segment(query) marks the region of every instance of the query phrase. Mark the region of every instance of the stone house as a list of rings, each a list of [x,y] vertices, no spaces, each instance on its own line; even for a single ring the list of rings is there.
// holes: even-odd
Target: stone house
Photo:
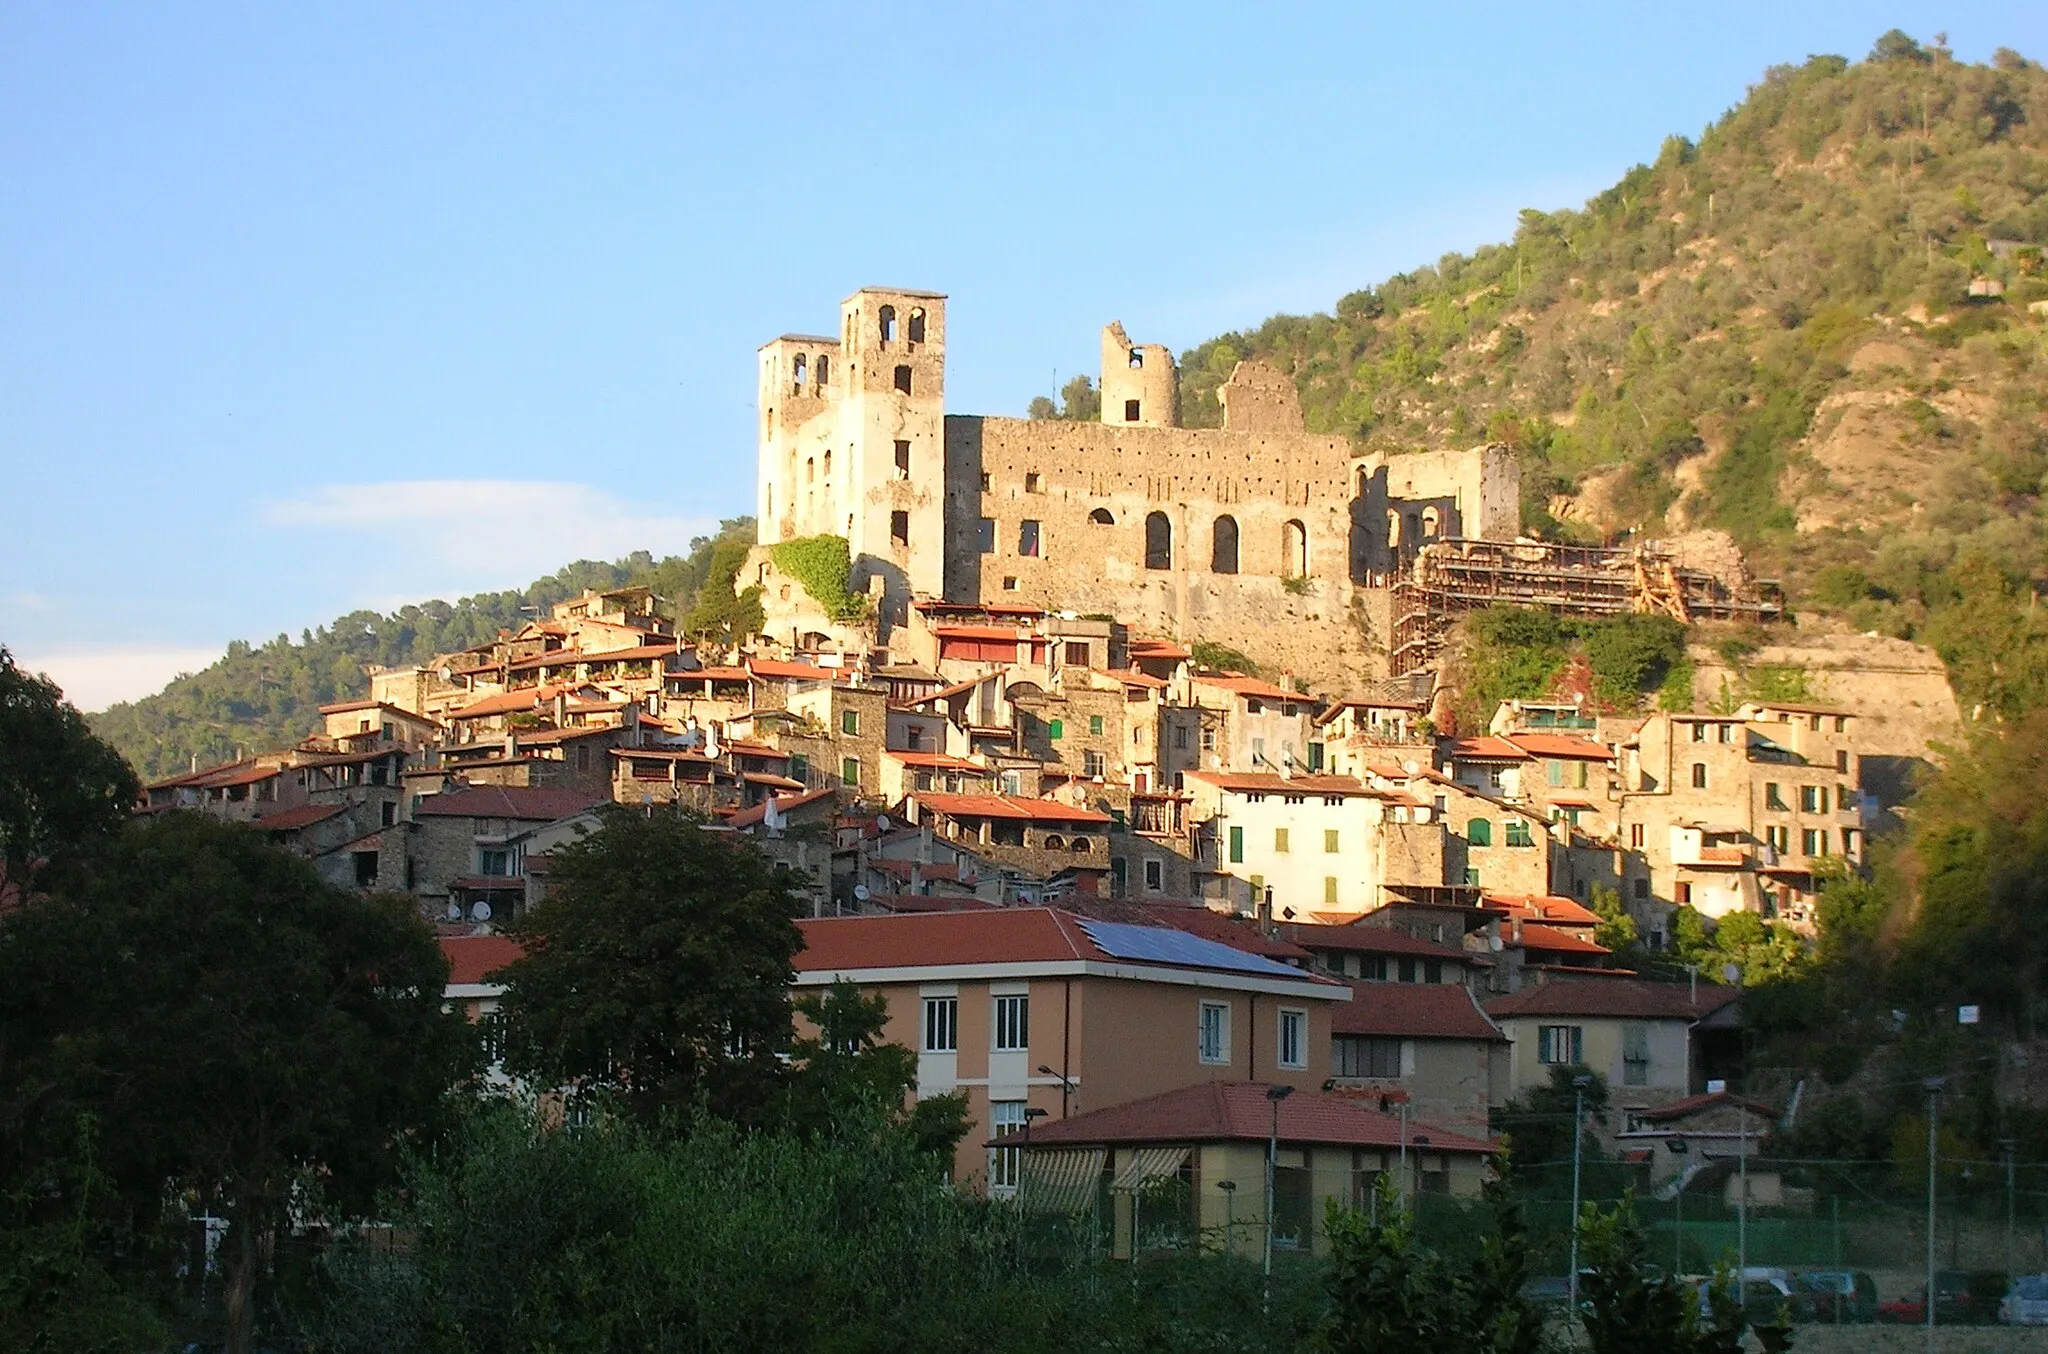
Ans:
[[[904,800],[903,811],[912,823],[931,827],[936,834],[958,842],[1004,867],[1042,879],[1070,878],[1085,891],[1097,892],[1108,869],[1110,814],[1044,799],[1026,799],[1003,795],[953,795],[926,792],[913,794]]]
[[[460,788],[418,799],[413,810],[414,827],[409,848],[412,885],[424,911],[439,917],[448,905],[492,901],[494,914],[500,904],[526,896],[524,860],[531,845],[529,836],[534,830],[574,819],[605,801],[600,797],[578,790],[504,787]]]
[[[1186,774],[1197,838],[1197,871],[1203,876],[1201,895],[1238,912],[1251,913],[1270,900],[1274,919],[1358,915],[1379,906],[1386,882],[1437,883],[1443,876],[1443,830],[1430,807],[1401,792],[1376,789],[1347,776],[1204,771]]]
[[[1400,984],[1361,982],[1351,984],[1352,998],[1332,1011],[1331,1079],[1335,1087],[1373,1102],[1384,1097],[1389,1104],[1405,1104],[1412,1118],[1482,1138],[1488,1136],[1488,1113],[1506,1076],[1507,1039],[1479,1008],[1464,983]]]

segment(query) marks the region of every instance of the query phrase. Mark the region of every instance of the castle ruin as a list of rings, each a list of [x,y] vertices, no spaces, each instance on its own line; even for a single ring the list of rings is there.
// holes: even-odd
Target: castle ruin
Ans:
[[[827,533],[847,539],[857,587],[876,593],[883,636],[920,600],[1106,614],[1142,633],[1225,642],[1334,689],[1387,672],[1393,584],[1429,542],[1449,538],[1513,540],[1519,524],[1519,473],[1503,446],[1397,455],[1360,454],[1344,436],[1307,433],[1292,378],[1256,360],[1242,361],[1220,391],[1221,429],[1181,428],[1178,372],[1165,346],[1132,343],[1119,323],[1103,330],[1099,423],[945,413],[945,296],[933,292],[866,288],[843,302],[838,336],[785,335],[760,348],[758,518],[762,545]]]

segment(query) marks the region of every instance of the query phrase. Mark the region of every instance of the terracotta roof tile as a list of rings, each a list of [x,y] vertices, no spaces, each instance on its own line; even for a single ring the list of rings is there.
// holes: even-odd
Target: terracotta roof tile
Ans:
[[[1095,810],[1062,804],[1053,801],[996,795],[950,794],[914,792],[910,797],[920,806],[949,817],[981,817],[1066,823],[1107,824],[1112,820],[1109,815]]]
[[[1505,1038],[1480,1009],[1463,983],[1351,983],[1352,999],[1332,1009],[1332,1033],[1392,1037],[1467,1039],[1500,1042]]]
[[[483,983],[489,975],[523,957],[524,950],[510,938],[497,935],[472,935],[468,936],[441,936],[439,943],[451,966],[449,981],[451,985],[473,985]]]
[[[1737,999],[1737,989],[1700,982],[1696,1001],[1685,983],[1662,983],[1631,977],[1598,978],[1587,976],[1554,979],[1487,1002],[1485,1009],[1493,1019],[1531,1015],[1577,1015],[1630,1019],[1698,1020]]]
[[[325,820],[343,812],[346,807],[341,804],[308,804],[301,805],[257,818],[252,825],[266,831],[278,831],[302,828]]]
[[[1274,1123],[1274,1103],[1267,1099],[1267,1083],[1208,1082],[1034,1127],[1032,1146],[1122,1143],[1192,1143],[1227,1141],[1266,1141]],[[1385,1148],[1397,1147],[1402,1140],[1402,1121],[1342,1096],[1310,1091],[1298,1091],[1278,1102],[1278,1138],[1282,1143]],[[1412,1147],[1418,1134],[1429,1138],[1429,1151],[1491,1156],[1496,1148],[1489,1142],[1413,1121],[1407,1125],[1407,1140]]]
[[[417,801],[414,811],[415,817],[451,817],[496,818],[553,823],[607,802],[604,798],[575,789],[485,786],[465,788],[424,797]]]
[[[1520,942],[1525,950],[1536,950],[1590,956],[1611,954],[1611,950],[1594,942],[1588,938],[1553,926],[1532,922],[1524,922],[1520,928]]]
[[[1450,761],[1526,761],[1532,759],[1531,754],[1505,738],[1489,736],[1453,739],[1447,753]]]
[[[1469,963],[1473,957],[1459,948],[1413,936],[1386,926],[1345,924],[1288,923],[1281,932],[1295,943],[1310,950],[1410,955]]]

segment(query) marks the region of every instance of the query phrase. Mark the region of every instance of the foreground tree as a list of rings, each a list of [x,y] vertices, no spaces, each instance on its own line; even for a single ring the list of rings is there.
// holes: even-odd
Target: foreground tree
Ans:
[[[113,748],[92,734],[83,716],[48,678],[23,672],[5,647],[0,647],[0,904],[11,888],[25,897],[46,865],[69,862],[120,829],[141,790],[135,773]]]
[[[705,1103],[716,1115],[757,1122],[772,1109],[784,1078],[780,1060],[793,1032],[788,987],[801,938],[793,919],[803,906],[791,876],[740,838],[704,831],[701,820],[679,809],[642,812],[608,809],[601,831],[553,852],[555,892],[509,929],[527,953],[504,971],[508,1067],[537,1084],[611,1089],[643,1123]]]
[[[905,1046],[883,1041],[888,1006],[881,996],[863,996],[851,982],[839,981],[824,992],[801,995],[793,1005],[809,1027],[793,1041],[790,1051],[791,1075],[784,1099],[784,1119],[792,1128],[814,1135],[826,1135],[853,1110],[878,1116],[893,1129],[906,1132],[916,1149],[947,1161],[971,1125],[965,1092],[922,1097],[907,1112],[903,1105],[916,1084],[918,1055]]]
[[[0,1138],[13,1145],[3,1168],[13,1189],[45,1193],[45,1210],[78,1204],[62,1195],[63,1169],[82,1118],[98,1125],[98,1169],[140,1227],[191,1206],[212,1210],[229,1220],[222,1251],[230,1351],[249,1349],[257,1284],[273,1239],[294,1208],[367,1209],[375,1190],[392,1180],[400,1145],[435,1127],[447,1090],[465,1073],[473,1045],[462,1019],[443,1010],[447,962],[406,898],[364,898],[323,883],[308,865],[245,828],[178,813],[128,830],[72,885],[0,920]]]

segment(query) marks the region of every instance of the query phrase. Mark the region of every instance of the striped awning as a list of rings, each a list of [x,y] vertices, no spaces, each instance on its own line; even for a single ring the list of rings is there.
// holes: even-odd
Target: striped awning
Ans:
[[[1112,1188],[1118,1191],[1131,1192],[1141,1189],[1149,1180],[1176,1175],[1189,1156],[1191,1148],[1185,1146],[1169,1147],[1141,1147],[1136,1149],[1122,1170],[1118,1172]]]
[[[1093,1204],[1106,1155],[1106,1149],[1097,1148],[1033,1150],[1025,1154],[1017,1199],[1019,1206],[1033,1211],[1072,1214],[1088,1213]]]

